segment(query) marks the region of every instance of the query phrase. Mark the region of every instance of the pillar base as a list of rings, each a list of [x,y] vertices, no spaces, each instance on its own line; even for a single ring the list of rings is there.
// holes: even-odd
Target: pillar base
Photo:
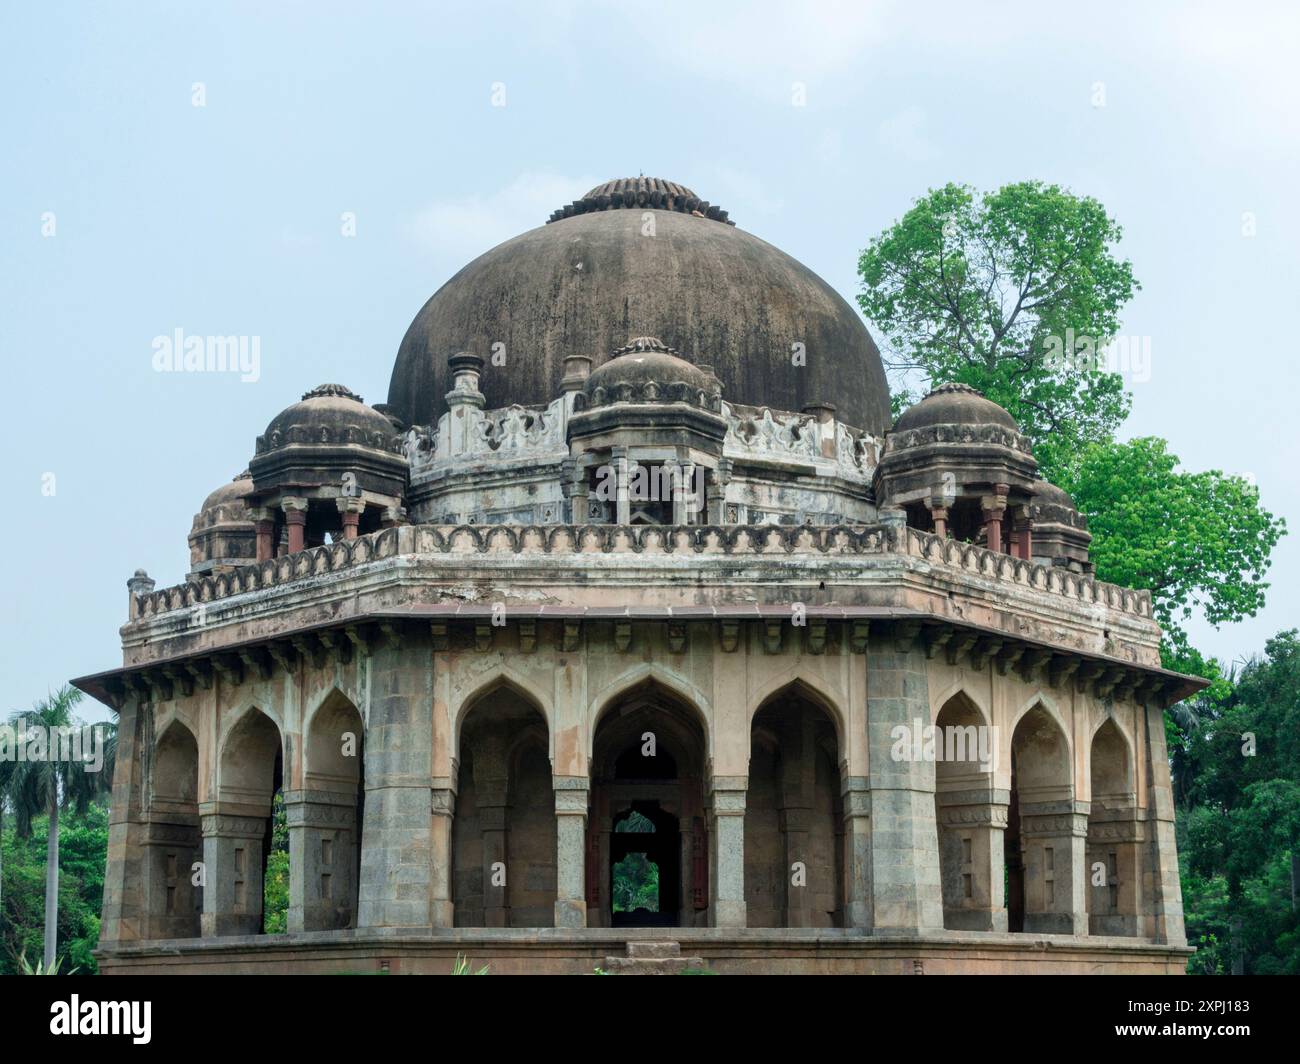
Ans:
[[[587,906],[585,900],[577,899],[557,899],[554,905],[554,926],[565,928],[585,928],[587,924]]]

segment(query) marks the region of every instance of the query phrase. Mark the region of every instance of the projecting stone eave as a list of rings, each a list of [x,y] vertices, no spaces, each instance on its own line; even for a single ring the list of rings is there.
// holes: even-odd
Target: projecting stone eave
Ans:
[[[1208,686],[1208,680],[1125,659],[1042,642],[983,625],[892,606],[806,606],[803,625],[792,625],[788,604],[671,607],[511,605],[507,625],[496,624],[497,611],[492,603],[433,603],[388,610],[360,611],[339,622],[303,626],[273,634],[185,649],[71,680],[71,684],[114,710],[132,688],[145,690],[153,701],[171,700],[176,686],[209,686],[218,675],[237,685],[257,675],[268,680],[277,668],[291,668],[299,655],[348,660],[353,652],[429,637],[437,650],[456,638],[461,642],[484,639],[494,629],[507,628],[520,653],[531,653],[543,624],[551,629],[547,636],[562,643],[582,638],[582,625],[708,625],[713,629],[723,652],[733,651],[742,637],[742,626],[753,626],[778,642],[803,628],[806,653],[824,653],[830,624],[839,627],[830,637],[851,652],[863,652],[869,638],[895,641],[900,647],[924,646],[928,658],[944,657],[950,664],[965,664],[978,671],[988,668],[1004,675],[1010,671],[1059,689],[1073,685],[1100,698],[1136,696],[1139,701],[1169,706]]]

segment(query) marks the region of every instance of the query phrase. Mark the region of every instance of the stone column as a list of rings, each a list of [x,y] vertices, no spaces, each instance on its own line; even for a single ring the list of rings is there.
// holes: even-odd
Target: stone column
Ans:
[[[138,691],[128,691],[119,708],[116,758],[113,775],[103,896],[100,942],[104,944],[133,941],[146,936],[144,896],[141,887],[145,854],[142,844],[142,828],[139,822],[144,788],[142,755],[152,743],[152,709]]]
[[[283,793],[289,838],[290,868],[290,891],[286,927],[290,932],[346,929],[355,925],[357,911],[356,794],[294,789]]]
[[[616,477],[616,511],[615,524],[626,525],[630,523],[629,478],[629,465],[626,447],[616,447],[611,449],[611,456],[615,467]]]
[[[432,791],[433,696],[431,655],[428,642],[407,633],[399,647],[383,644],[368,655],[370,694],[364,750],[365,798],[358,927],[428,927],[432,924],[433,867],[431,795]]]
[[[902,627],[891,629],[873,624],[867,650],[867,701],[871,804],[871,874],[873,927],[882,929],[916,931],[942,929],[943,919],[935,817],[935,767],[933,761],[893,758],[898,728],[904,728],[908,737],[931,722],[925,653],[916,646],[914,633]]]
[[[863,777],[848,777],[842,785],[842,802],[844,823],[845,897],[845,922],[848,927],[867,929],[872,926],[871,848],[871,795],[867,779]]]
[[[1088,824],[1087,862],[1089,933],[1094,935],[1135,936],[1143,934],[1142,852],[1146,841],[1145,824],[1138,819],[1135,808],[1099,809],[1095,795]]]
[[[267,507],[257,507],[250,512],[255,525],[256,561],[261,562],[271,560],[274,556],[274,542],[275,520],[273,511]]]
[[[1032,532],[1033,524],[1029,506],[1019,506],[1014,509],[1013,530],[1014,539],[1012,552],[1016,557],[1031,562],[1033,557]]]
[[[150,939],[194,938],[200,935],[200,915],[197,905],[194,864],[202,859],[202,840],[199,819],[196,815],[169,813],[163,819],[151,814],[143,829],[141,866],[143,870],[142,895],[144,919],[141,937]]]
[[[292,554],[302,551],[305,546],[305,529],[307,517],[308,503],[305,498],[293,497],[284,497],[281,502],[281,508],[285,514],[288,533],[288,552]]]
[[[553,778],[557,833],[557,866],[556,899],[554,905],[554,927],[578,928],[587,926],[586,883],[585,863],[586,853],[586,830],[589,794],[589,780],[585,777],[557,776]]]
[[[694,515],[699,505],[694,488],[695,468],[694,463],[683,463],[673,467],[672,481],[673,525],[695,524]]]
[[[562,488],[566,497],[567,515],[568,522],[575,525],[588,523],[590,516],[588,505],[589,490],[586,478],[586,470],[573,457],[563,460],[561,472]]]
[[[408,522],[408,517],[406,509],[400,506],[388,506],[383,508],[381,515],[381,528],[385,529],[405,526]]]
[[[743,777],[712,777],[710,788],[712,830],[711,925],[717,927],[746,927],[746,906],[744,888],[744,819],[746,803],[747,779]]]
[[[263,900],[262,851],[266,830],[266,817],[220,812],[218,803],[206,803],[204,808],[215,807],[214,811],[201,814],[204,862],[203,909],[201,920],[202,937],[206,938],[231,935],[252,935],[261,932]]]
[[[1006,932],[1008,928],[1004,876],[1004,846],[1008,817],[1009,792],[980,788],[940,793],[938,807],[938,831],[941,861],[944,926],[950,929]]]
[[[1144,705],[1146,738],[1148,794],[1147,799],[1147,827],[1149,875],[1145,896],[1149,898],[1149,933],[1156,942],[1185,947],[1186,940],[1174,827],[1174,809],[1161,704],[1151,700]]]
[[[930,511],[934,525],[934,534],[942,538],[947,538],[947,522],[949,514],[948,508],[944,506],[931,506]]]
[[[729,459],[720,459],[717,469],[707,470],[706,497],[707,520],[710,525],[719,526],[726,524],[726,487],[731,477],[733,462]]]
[[[435,787],[432,792],[432,887],[431,922],[434,927],[454,927],[454,908],[451,871],[453,862],[452,841],[456,793],[450,787]]]
[[[1002,523],[1005,513],[1010,486],[999,484],[994,486],[994,494],[983,497],[981,501],[987,549],[996,552],[1002,552]]]
[[[1088,930],[1086,847],[1089,802],[1063,801],[1021,803],[1019,808],[1025,906],[1024,931],[1031,932],[1086,936]]]
[[[365,502],[363,498],[356,496],[343,496],[336,499],[336,505],[341,517],[343,539],[352,540],[357,538],[360,517],[365,508]]]

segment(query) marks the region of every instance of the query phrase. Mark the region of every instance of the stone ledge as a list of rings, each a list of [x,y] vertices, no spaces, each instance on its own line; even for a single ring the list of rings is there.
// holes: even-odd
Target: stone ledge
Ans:
[[[96,954],[105,974],[173,974],[197,972],[216,974],[294,974],[377,971],[418,974],[447,973],[458,954],[467,955],[476,967],[488,963],[494,974],[589,974],[617,950],[635,943],[676,943],[714,972],[733,974],[1182,974],[1192,949],[1121,938],[1007,934],[995,932],[872,933],[849,929],[667,928],[660,929],[446,928],[442,929],[322,932],[268,936],[234,936],[215,941],[177,940],[133,944],[104,944]]]

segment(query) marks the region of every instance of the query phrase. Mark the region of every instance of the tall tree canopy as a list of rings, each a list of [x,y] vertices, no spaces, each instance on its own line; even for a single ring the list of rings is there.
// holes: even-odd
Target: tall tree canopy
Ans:
[[[1189,942],[1199,948],[1190,971],[1300,974],[1300,636],[1292,629],[1268,641],[1264,655],[1245,665],[1225,699],[1203,698],[1189,708],[1191,718],[1175,752],[1181,858]]]
[[[1261,506],[1257,490],[1241,478],[1183,471],[1163,440],[1149,438],[1120,443],[1115,438],[1132,402],[1120,375],[1109,366],[1103,352],[1119,330],[1121,310],[1139,288],[1130,263],[1115,252],[1123,231],[1096,200],[1031,180],[982,194],[957,183],[930,191],[860,255],[861,308],[882,335],[892,369],[921,375],[930,387],[952,382],[968,383],[1008,410],[1031,438],[1042,476],[1070,492],[1091,523],[1093,560],[1101,580],[1151,590],[1157,616],[1166,630],[1165,659],[1168,666],[1217,679],[1220,670],[1188,644],[1181,625],[1198,608],[1215,625],[1254,615],[1264,604],[1269,556],[1286,525]],[[899,388],[895,406],[909,404],[915,396]]]
[[[1182,625],[1198,608],[1214,626],[1252,616],[1264,605],[1270,555],[1286,525],[1261,506],[1257,487],[1245,479],[1215,471],[1185,472],[1163,438],[1145,437],[1122,443],[1106,442],[1088,446],[1060,485],[1070,491],[1094,535],[1091,553],[1098,575],[1108,582],[1152,591],[1153,611],[1167,634],[1166,663],[1171,667],[1203,671],[1204,665],[1186,640]]]
[[[969,384],[1009,410],[1050,463],[1051,452],[1076,450],[1086,443],[1108,439],[1127,414],[1130,402],[1119,373],[1111,372],[1098,352],[1118,330],[1121,310],[1138,288],[1130,263],[1113,252],[1123,233],[1097,200],[1072,195],[1056,186],[1029,180],[981,196],[965,185],[949,184],[918,200],[899,222],[873,240],[860,257],[859,270],[864,286],[858,300],[866,316],[881,329],[891,368],[918,371],[935,385],[954,381]],[[904,406],[914,397],[901,391],[897,400]]]

